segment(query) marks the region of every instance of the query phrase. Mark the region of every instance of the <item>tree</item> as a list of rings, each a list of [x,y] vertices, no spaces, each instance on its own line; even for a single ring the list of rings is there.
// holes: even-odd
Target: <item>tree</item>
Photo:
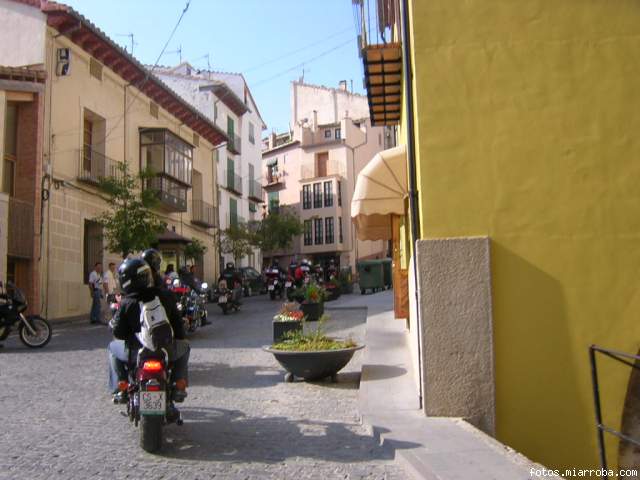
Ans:
[[[191,243],[186,246],[184,251],[186,259],[191,260],[195,263],[196,260],[204,256],[208,248],[205,244],[198,239],[193,236]]]
[[[146,249],[157,240],[157,235],[166,230],[166,223],[161,221],[151,210],[159,203],[155,193],[152,189],[142,189],[140,184],[153,175],[148,172],[142,172],[137,175],[133,175],[129,172],[127,163],[118,163],[116,175],[101,178],[100,185],[107,195],[110,208],[94,219],[103,226],[108,249],[113,252],[118,252],[124,257],[133,252]]]
[[[253,251],[253,235],[246,224],[242,223],[238,223],[237,225],[232,225],[223,231],[220,240],[220,251],[225,254],[231,254],[233,257],[236,264],[245,256],[250,255]]]
[[[302,225],[297,215],[290,209],[284,207],[280,207],[278,212],[272,211],[254,226],[253,244],[258,247],[264,252],[271,252],[277,250],[285,250],[290,247],[294,237],[300,235],[303,231]]]

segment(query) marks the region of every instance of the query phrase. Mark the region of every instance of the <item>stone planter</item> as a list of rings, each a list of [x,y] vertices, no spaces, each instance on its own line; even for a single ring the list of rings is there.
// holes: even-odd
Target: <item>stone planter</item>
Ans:
[[[276,359],[284,369],[288,372],[285,376],[285,381],[290,382],[296,377],[302,378],[307,381],[318,380],[329,377],[335,382],[337,373],[348,364],[356,351],[364,348],[364,344],[353,347],[339,350],[305,351],[284,351],[276,350],[270,347],[263,347],[263,350],[273,354]]]
[[[322,316],[324,312],[324,303],[320,302],[321,303],[300,303],[300,310],[304,313],[306,321],[318,321]]]
[[[281,341],[287,332],[291,332],[302,331],[302,321],[273,321],[273,342],[277,343]]]

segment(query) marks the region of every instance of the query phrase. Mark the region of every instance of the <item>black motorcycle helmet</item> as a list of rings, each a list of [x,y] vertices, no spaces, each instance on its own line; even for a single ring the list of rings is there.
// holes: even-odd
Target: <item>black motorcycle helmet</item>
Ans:
[[[126,294],[137,293],[154,285],[152,272],[149,264],[140,258],[131,258],[124,261],[118,269],[118,277],[121,288]]]
[[[154,273],[159,273],[161,268],[162,258],[160,252],[155,249],[151,248],[146,250],[142,253],[141,258],[150,266]]]

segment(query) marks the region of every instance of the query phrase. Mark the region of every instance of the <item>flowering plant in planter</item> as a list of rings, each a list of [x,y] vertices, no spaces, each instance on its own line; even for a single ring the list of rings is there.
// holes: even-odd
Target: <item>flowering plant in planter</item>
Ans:
[[[301,310],[297,308],[297,304],[293,303],[284,303],[281,309],[273,318],[273,322],[285,322],[296,321],[300,322],[304,319],[304,314]]]
[[[302,303],[311,304],[324,302],[326,295],[326,291],[321,286],[314,282],[315,283],[309,283],[304,289],[304,299]]]

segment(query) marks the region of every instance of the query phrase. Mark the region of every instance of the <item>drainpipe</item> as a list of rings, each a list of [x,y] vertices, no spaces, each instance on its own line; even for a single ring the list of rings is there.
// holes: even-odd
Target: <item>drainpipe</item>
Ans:
[[[420,237],[419,231],[418,200],[417,178],[416,173],[415,140],[413,96],[413,75],[411,59],[410,28],[408,16],[409,10],[409,0],[402,0],[401,7],[402,51],[403,75],[405,86],[404,100],[407,114],[407,146],[409,193],[409,204],[411,224],[411,238],[413,249],[413,272],[416,283],[415,294],[418,336],[418,348],[419,400],[420,408],[423,409],[423,355],[421,342],[423,333],[420,309],[420,300],[417,286],[418,276],[418,268],[416,260],[416,251],[417,241]]]

